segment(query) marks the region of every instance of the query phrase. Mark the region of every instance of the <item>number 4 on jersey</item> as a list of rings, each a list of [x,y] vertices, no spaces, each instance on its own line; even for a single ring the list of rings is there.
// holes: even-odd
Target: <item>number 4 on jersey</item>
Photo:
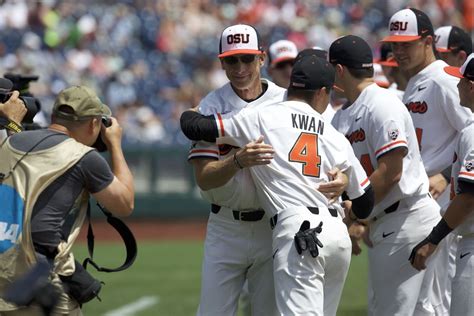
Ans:
[[[289,161],[303,163],[302,171],[303,175],[308,176],[319,177],[320,173],[321,156],[318,153],[318,135],[309,133],[301,133],[289,153]]]

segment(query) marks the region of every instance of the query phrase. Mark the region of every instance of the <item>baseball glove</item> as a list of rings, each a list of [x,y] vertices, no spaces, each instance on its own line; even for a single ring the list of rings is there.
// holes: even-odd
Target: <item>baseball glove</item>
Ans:
[[[294,238],[295,242],[295,246],[298,253],[301,255],[303,251],[308,250],[313,258],[315,258],[319,255],[319,251],[318,247],[322,248],[323,246],[322,242],[317,238],[317,234],[321,233],[323,224],[321,221],[318,226],[314,228],[310,228],[310,222],[306,220],[301,224],[300,230],[296,233]]]

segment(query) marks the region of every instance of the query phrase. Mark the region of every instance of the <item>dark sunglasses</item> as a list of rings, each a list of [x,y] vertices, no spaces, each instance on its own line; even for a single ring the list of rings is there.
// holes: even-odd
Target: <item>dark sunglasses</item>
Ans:
[[[293,67],[294,63],[294,60],[286,60],[288,61],[283,61],[279,63],[277,63],[274,67],[275,69],[279,69],[280,70],[286,68],[288,66]]]
[[[248,54],[245,55],[242,55],[238,57],[236,56],[231,56],[223,57],[223,60],[226,64],[233,65],[237,64],[240,59],[240,62],[245,64],[249,64],[255,61],[255,59],[256,55]]]

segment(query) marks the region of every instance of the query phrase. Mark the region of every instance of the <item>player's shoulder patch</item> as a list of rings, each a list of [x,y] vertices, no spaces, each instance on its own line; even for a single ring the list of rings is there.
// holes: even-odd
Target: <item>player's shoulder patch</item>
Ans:
[[[469,172],[473,170],[474,170],[474,160],[467,160],[464,165],[465,169]]]
[[[388,131],[388,136],[391,138],[389,139],[396,140],[398,138],[399,134],[400,134],[399,129],[392,129]]]

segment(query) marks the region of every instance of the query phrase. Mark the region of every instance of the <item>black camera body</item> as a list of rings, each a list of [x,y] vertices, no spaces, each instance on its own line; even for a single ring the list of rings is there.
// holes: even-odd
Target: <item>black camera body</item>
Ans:
[[[8,101],[11,96],[11,91],[17,90],[21,93],[19,97],[23,102],[27,108],[27,112],[21,124],[32,124],[34,116],[41,110],[41,105],[39,100],[32,95],[29,91],[29,82],[38,80],[39,76],[26,76],[10,73],[6,73],[8,74],[4,74],[4,78],[0,78],[0,102],[4,103]]]
[[[102,138],[102,133],[99,133],[99,134],[96,141],[92,146],[100,152],[104,152],[107,151],[107,147],[103,141]],[[102,116],[101,122],[105,127],[109,127],[112,125],[112,121],[110,117],[104,116]]]

